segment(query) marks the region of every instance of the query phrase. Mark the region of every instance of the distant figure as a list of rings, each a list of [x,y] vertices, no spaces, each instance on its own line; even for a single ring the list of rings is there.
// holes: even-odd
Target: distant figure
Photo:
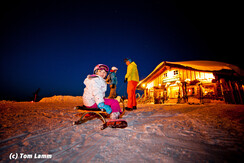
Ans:
[[[38,98],[38,94],[40,90],[40,88],[38,88],[34,94],[34,98],[33,102],[36,102],[37,98]]]
[[[84,90],[83,97],[83,101],[84,105],[88,108],[94,108],[105,109],[108,114],[110,114],[110,119],[118,119],[120,114],[122,113],[120,106],[118,101],[114,99],[105,99],[105,93],[107,89],[107,84],[105,80],[105,76],[106,77],[109,70],[108,66],[107,66],[103,64],[98,64],[94,69],[94,74],[92,75],[88,75],[86,79],[85,78],[84,83],[86,86]]]
[[[123,60],[126,63],[127,67],[127,75],[126,73],[124,82],[126,83],[128,81],[127,87],[128,101],[127,107],[125,109],[130,111],[134,109],[134,110],[137,109],[136,94],[135,95],[137,85],[139,81],[139,75],[136,63],[131,60],[130,58],[127,58]]]
[[[117,79],[116,74],[118,70],[118,68],[114,67],[112,67],[108,76],[107,79],[108,84],[110,84],[110,94],[108,98],[111,99],[113,99],[117,97],[116,89],[117,83]]]

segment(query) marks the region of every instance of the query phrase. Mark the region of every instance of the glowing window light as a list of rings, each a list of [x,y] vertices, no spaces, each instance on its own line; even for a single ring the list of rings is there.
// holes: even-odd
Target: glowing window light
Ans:
[[[211,81],[216,78],[214,76],[213,73],[210,73],[207,72],[203,73],[202,73],[201,77],[200,77],[197,79],[205,83],[208,83],[213,82]]]
[[[205,73],[205,79],[215,79],[214,75],[212,74],[214,73]]]
[[[176,84],[180,84],[181,82],[180,81],[176,81],[175,85]]]
[[[174,71],[170,71],[167,73],[167,77],[170,78],[174,77]]]
[[[153,83],[154,82],[152,82],[148,84],[146,88],[149,89],[150,89],[154,86]]]
[[[185,79],[185,83],[186,82],[192,81],[189,79]]]

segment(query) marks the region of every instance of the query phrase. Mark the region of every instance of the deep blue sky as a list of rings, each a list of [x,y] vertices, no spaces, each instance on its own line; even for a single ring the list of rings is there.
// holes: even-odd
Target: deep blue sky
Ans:
[[[123,82],[126,69],[123,59],[129,56],[137,63],[141,80],[145,78],[157,65],[163,61],[206,60],[222,61],[242,66],[242,59],[238,58],[244,52],[240,49],[241,44],[238,40],[240,36],[241,13],[240,4],[229,3],[225,2],[217,3],[203,1],[199,2],[178,2],[174,1],[166,2],[158,0],[138,1],[115,0],[111,1],[71,1],[50,0],[20,1],[7,1],[6,4],[1,4],[0,67],[1,78],[0,85],[0,99],[28,100],[39,87],[41,96],[64,95],[82,95],[84,87],[83,81],[87,75],[92,73],[94,66],[100,63],[106,64],[110,67],[114,66],[118,67],[118,94],[124,94],[125,86]]]

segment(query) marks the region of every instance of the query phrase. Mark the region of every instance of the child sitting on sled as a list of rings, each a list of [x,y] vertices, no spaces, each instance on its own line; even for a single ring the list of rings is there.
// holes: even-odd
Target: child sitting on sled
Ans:
[[[106,77],[109,70],[108,66],[107,66],[103,64],[99,64],[94,68],[93,75],[88,75],[86,79],[85,78],[84,83],[86,86],[84,90],[83,97],[83,101],[84,105],[88,108],[95,108],[104,109],[109,115],[110,113],[110,119],[118,119],[120,114],[122,113],[120,107],[119,103],[117,100],[113,99],[105,99],[105,93],[107,89],[107,84],[105,80],[105,76]]]

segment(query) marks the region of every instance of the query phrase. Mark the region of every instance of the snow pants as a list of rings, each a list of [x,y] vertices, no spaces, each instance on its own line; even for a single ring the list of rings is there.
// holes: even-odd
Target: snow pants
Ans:
[[[135,93],[138,82],[136,81],[128,81],[127,87],[128,101],[127,107],[130,108],[134,108],[132,107],[137,105],[136,99],[136,95]]]
[[[111,99],[112,99],[116,98],[117,94],[116,93],[116,84],[113,89],[111,84],[110,86],[110,94],[108,98]]]
[[[104,103],[105,105],[109,105],[111,107],[112,111],[112,113],[115,112],[123,113],[122,112],[120,108],[119,102],[115,99],[104,99]],[[96,103],[91,106],[88,108],[98,108],[98,107]]]

